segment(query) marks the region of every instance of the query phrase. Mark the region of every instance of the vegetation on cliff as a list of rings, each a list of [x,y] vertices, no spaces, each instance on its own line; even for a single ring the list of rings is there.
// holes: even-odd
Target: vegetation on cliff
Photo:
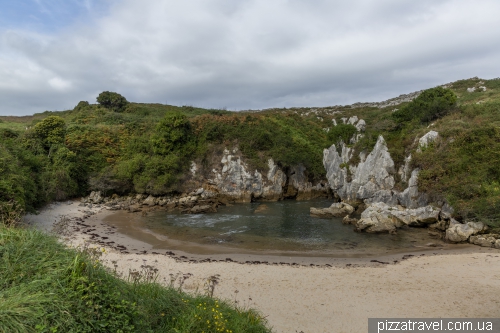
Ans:
[[[177,107],[168,105],[131,103],[117,93],[105,92],[98,96],[99,105],[82,101],[72,110],[60,112],[46,112],[27,117],[0,117],[0,165],[2,176],[0,180],[0,199],[4,212],[13,208],[30,210],[47,202],[85,194],[94,189],[103,191],[107,194],[132,192],[159,195],[185,191],[191,160],[203,167],[208,177],[215,162],[213,155],[227,148],[238,147],[250,168],[266,174],[268,158],[272,157],[277,164],[285,170],[293,165],[304,164],[311,181],[323,179],[326,173],[322,164],[323,149],[342,140],[359,152],[371,150],[379,135],[383,135],[397,169],[404,164],[405,159],[418,143],[418,139],[431,130],[439,131],[440,139],[421,153],[413,156],[413,167],[422,168],[419,181],[420,189],[428,193],[435,202],[446,200],[455,206],[457,218],[477,218],[494,226],[500,217],[498,185],[500,181],[499,168],[500,80],[482,80],[474,78],[427,90],[414,100],[396,105],[365,104],[319,108],[270,109],[258,112],[236,112],[203,109],[190,106]],[[355,145],[348,141],[357,130],[340,119],[355,116],[366,120],[366,133]],[[407,185],[399,178],[398,184],[402,190]]]

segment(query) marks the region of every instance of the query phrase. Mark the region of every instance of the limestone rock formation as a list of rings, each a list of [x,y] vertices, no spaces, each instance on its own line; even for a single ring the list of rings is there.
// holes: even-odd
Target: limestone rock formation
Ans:
[[[451,219],[449,228],[446,231],[446,240],[447,240],[453,243],[466,242],[469,238],[469,237],[485,231],[487,230],[487,226],[480,222],[470,222],[463,224],[461,224],[455,220]]]
[[[361,219],[357,221],[356,226],[358,230],[370,232],[395,232],[397,228],[401,227],[405,225],[412,226],[422,226],[437,223],[440,217],[440,210],[432,206],[421,207],[414,209],[407,209],[401,206],[391,206],[381,202],[377,202],[368,206],[366,210],[361,215]]]
[[[254,199],[265,201],[274,201],[282,199],[286,197],[291,197],[299,199],[309,199],[321,196],[326,196],[329,191],[329,187],[321,183],[314,185],[307,180],[305,167],[300,164],[292,167],[289,171],[289,176],[270,159],[268,161],[269,172],[264,177],[258,170],[250,171],[248,165],[244,162],[236,149],[231,152],[226,149],[221,160],[222,168],[220,171],[213,169],[214,178],[208,181],[210,184],[215,185],[218,195],[226,197],[236,201],[249,202]]]
[[[335,203],[333,204],[329,207],[320,209],[312,207],[310,208],[310,212],[311,216],[316,217],[324,218],[339,217],[344,217],[354,212],[354,208],[348,204],[342,202],[340,203]]]

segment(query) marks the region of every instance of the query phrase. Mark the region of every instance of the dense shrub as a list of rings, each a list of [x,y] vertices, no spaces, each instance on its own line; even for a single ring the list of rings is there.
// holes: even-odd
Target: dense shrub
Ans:
[[[328,139],[331,143],[335,143],[335,144],[341,141],[347,144],[349,144],[350,140],[357,131],[356,127],[350,124],[339,124],[336,126],[332,127],[328,133]]]
[[[97,99],[96,99],[98,103],[104,107],[114,111],[117,112],[123,112],[129,103],[126,99],[126,98],[119,94],[115,92],[104,91],[98,95]]]
[[[442,117],[449,113],[455,105],[457,100],[455,93],[452,90],[439,87],[434,88],[423,91],[418,97],[392,114],[394,120],[400,124],[408,122],[414,119],[418,120],[422,123],[426,123]]]
[[[34,126],[34,130],[37,135],[41,138],[46,148],[50,148],[51,144],[60,144],[64,142],[65,135],[66,129],[66,125],[64,119],[58,116],[49,116],[38,123]]]

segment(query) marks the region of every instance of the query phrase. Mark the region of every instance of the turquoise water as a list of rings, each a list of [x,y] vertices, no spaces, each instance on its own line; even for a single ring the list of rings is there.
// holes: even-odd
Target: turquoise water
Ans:
[[[332,200],[297,201],[286,200],[277,202],[238,204],[220,207],[217,213],[201,214],[194,215],[156,211],[140,218],[140,227],[150,232],[170,240],[184,241],[206,247],[208,251],[217,247],[217,252],[223,251],[234,252],[234,249],[274,252],[296,252],[304,254],[346,255],[353,254],[378,254],[398,250],[418,249],[435,240],[430,239],[425,229],[411,228],[399,231],[397,235],[359,233],[354,231],[354,226],[342,224],[341,219],[323,219],[311,217],[309,213],[309,207],[328,207]]]

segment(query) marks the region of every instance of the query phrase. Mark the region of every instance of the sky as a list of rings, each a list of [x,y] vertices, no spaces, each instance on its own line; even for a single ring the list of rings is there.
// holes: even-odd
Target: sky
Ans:
[[[328,106],[381,101],[406,93],[476,76],[486,79],[500,77],[500,1],[492,0],[237,0],[0,0],[0,115],[27,115],[39,112],[71,109],[83,100],[93,103],[101,91],[116,91],[132,102],[159,103],[234,110],[260,109],[276,107]]]

